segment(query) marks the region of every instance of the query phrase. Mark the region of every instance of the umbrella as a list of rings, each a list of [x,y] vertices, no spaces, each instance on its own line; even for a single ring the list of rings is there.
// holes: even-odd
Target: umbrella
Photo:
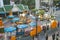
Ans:
[[[5,30],[3,31],[7,32],[11,32],[17,29],[14,27],[7,27],[3,29]]]
[[[36,22],[32,22],[28,24],[32,27],[35,27],[36,26]]]
[[[30,15],[33,20],[37,19],[32,15],[30,13]]]
[[[35,20],[36,19],[33,15],[32,19]]]
[[[23,29],[28,27],[28,25],[24,24],[20,25],[17,25],[18,28]]]
[[[14,19],[13,17],[12,22],[15,22],[21,20],[17,17],[15,18]]]
[[[8,18],[14,18],[13,14],[12,16],[8,16]]]

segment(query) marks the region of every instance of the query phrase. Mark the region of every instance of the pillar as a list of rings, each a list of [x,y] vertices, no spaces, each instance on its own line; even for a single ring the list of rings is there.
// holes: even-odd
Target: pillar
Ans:
[[[49,7],[50,7],[49,11],[52,15],[53,11],[53,0],[49,0]]]
[[[3,7],[4,6],[3,1],[4,0],[0,0],[0,7]]]
[[[40,8],[40,0],[35,0],[35,8],[38,9]]]

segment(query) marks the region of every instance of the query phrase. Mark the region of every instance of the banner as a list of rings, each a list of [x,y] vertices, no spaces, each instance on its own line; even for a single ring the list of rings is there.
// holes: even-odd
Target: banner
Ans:
[[[0,7],[1,7],[5,6],[3,4],[3,0],[0,0]]]
[[[50,1],[48,0],[42,0],[42,2],[46,2],[46,3]]]

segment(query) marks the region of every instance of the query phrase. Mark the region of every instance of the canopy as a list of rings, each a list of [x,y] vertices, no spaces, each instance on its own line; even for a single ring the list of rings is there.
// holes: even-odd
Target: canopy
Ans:
[[[17,4],[17,7],[20,9],[19,12],[23,12],[24,8],[23,4]]]
[[[7,32],[12,32],[16,30],[16,28],[11,26],[12,27],[8,27],[4,28],[4,31]]]
[[[24,5],[24,9],[26,10],[30,10],[29,9],[27,5]]]
[[[10,5],[4,5],[5,11],[8,12],[14,7]]]
[[[7,14],[4,12],[0,12],[0,14]]]
[[[36,22],[32,22],[28,24],[32,27],[35,27],[36,26]]]
[[[23,24],[21,25],[17,25],[18,28],[23,29],[28,27],[28,25],[27,24]]]
[[[36,18],[36,17],[30,14],[31,17],[34,21]]]
[[[13,14],[11,17],[9,14],[8,18],[14,18]]]
[[[4,9],[5,8],[0,8],[0,14],[5,14]]]
[[[14,19],[13,17],[12,22],[15,22],[21,20],[17,17],[15,18]]]
[[[0,8],[0,12],[3,12],[9,13],[10,10],[12,10],[12,12],[19,12],[17,11],[22,12],[24,11],[22,10],[29,10],[28,6],[24,6],[23,4],[17,4],[13,6],[11,5],[4,5],[4,7]],[[0,13],[1,14],[3,13]]]

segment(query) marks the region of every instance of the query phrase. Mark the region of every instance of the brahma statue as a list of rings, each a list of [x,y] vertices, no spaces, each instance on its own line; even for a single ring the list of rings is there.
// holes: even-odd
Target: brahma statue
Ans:
[[[27,13],[27,11],[25,9],[21,15],[20,13],[20,21],[24,21],[25,22],[27,18],[26,19],[27,15],[26,17]]]

